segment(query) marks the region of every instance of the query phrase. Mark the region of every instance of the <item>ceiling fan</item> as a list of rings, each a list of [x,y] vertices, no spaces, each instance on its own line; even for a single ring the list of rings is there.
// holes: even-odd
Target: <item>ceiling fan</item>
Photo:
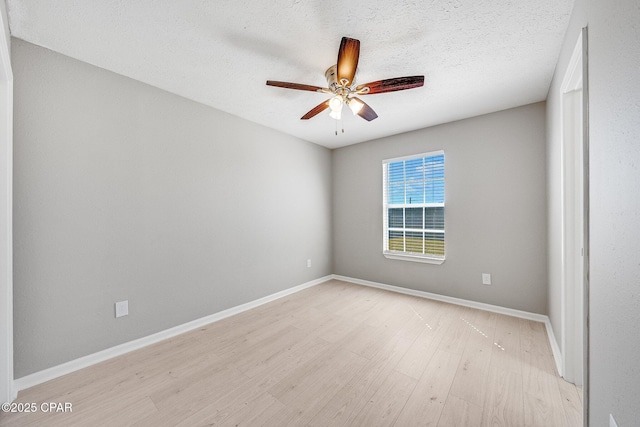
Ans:
[[[301,117],[302,120],[307,120],[329,108],[331,117],[337,120],[341,118],[342,109],[345,104],[356,114],[368,121],[371,121],[378,117],[374,110],[356,95],[362,95],[375,94],[410,89],[424,86],[424,76],[408,76],[375,81],[365,84],[355,85],[354,78],[358,63],[360,48],[360,40],[343,37],[338,52],[337,64],[329,67],[325,73],[328,87],[324,88],[318,86],[269,80],[265,83],[270,86],[324,93],[332,96],[331,98],[318,105]]]

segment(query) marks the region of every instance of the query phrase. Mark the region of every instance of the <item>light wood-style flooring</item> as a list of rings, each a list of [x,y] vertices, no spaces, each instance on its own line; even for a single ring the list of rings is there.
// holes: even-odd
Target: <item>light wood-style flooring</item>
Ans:
[[[454,305],[341,282],[333,280],[176,337],[53,380],[20,392],[17,402],[72,402],[72,413],[0,414],[0,425],[121,426],[402,426],[582,426],[581,390],[557,376],[544,325],[540,323]]]

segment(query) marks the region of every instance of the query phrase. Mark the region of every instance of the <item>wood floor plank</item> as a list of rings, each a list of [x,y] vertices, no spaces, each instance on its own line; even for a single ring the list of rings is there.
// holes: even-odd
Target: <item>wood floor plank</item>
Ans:
[[[299,364],[304,363],[312,356],[315,357],[319,351],[325,350],[329,345],[327,342],[314,336],[306,335],[304,331],[293,329],[288,336],[279,337],[269,343],[265,343],[264,347],[258,348],[240,355],[230,364],[250,378],[254,378],[262,374],[270,376],[274,378],[281,376],[284,371],[296,368]]]
[[[250,399],[241,400],[225,407],[218,411],[214,412],[203,410],[197,412],[176,425],[176,427],[219,426],[252,426],[256,424],[257,420],[268,418],[273,416],[286,407],[273,396],[266,392],[258,395]]]
[[[310,305],[328,313],[340,314],[344,309],[346,304],[355,304],[356,301],[365,299],[360,298],[363,294],[368,294],[377,299],[378,292],[363,292],[362,287],[356,286],[345,282],[332,280],[321,286],[327,285],[327,292],[319,292],[315,294],[313,300]]]
[[[346,305],[342,308],[336,311],[336,314],[344,315],[351,318],[354,322],[361,323],[365,322],[375,316],[378,311],[387,307],[385,299],[386,294],[384,291],[376,289],[371,289],[371,292],[358,295],[358,298],[348,301]]]
[[[451,318],[451,322],[437,349],[460,355],[463,353],[469,336],[471,332],[471,328],[469,326],[469,322],[473,320],[475,310],[465,307],[452,307],[448,314]]]
[[[557,425],[566,425],[567,421],[557,381],[557,377],[544,327],[542,323],[519,319],[522,362],[523,386],[525,425],[530,426]]]
[[[389,376],[412,342],[398,333],[394,338],[343,387],[334,396],[314,417],[309,423],[309,426],[327,427],[332,426],[347,426],[351,425],[383,383]]]
[[[101,401],[85,411],[77,412],[75,420],[64,420],[60,418],[60,423],[50,423],[47,420],[47,425],[54,426],[77,426],[81,427],[89,425],[94,426],[111,426],[115,425],[122,426],[131,426],[150,415],[157,412],[157,408],[149,397],[145,397],[140,399],[127,401],[123,399],[121,405],[117,405],[112,401]],[[108,420],[105,419],[105,413],[112,413]]]
[[[487,384],[484,395],[484,403],[481,427],[502,427],[519,426],[524,425],[524,411],[523,394],[522,377],[511,370],[501,369],[499,360],[496,364],[492,359]]]
[[[579,427],[583,425],[582,401],[577,388],[574,384],[568,382],[558,376],[556,379],[558,384],[567,421],[567,427]]]
[[[452,381],[457,371],[461,357],[460,355],[438,350],[434,355],[414,389],[396,421],[395,426],[437,426],[441,414],[448,396]]]
[[[490,351],[495,344],[495,335],[497,315],[494,313],[490,313],[479,310],[475,310],[473,321],[470,321],[463,319],[470,329],[467,343],[467,347],[470,345],[477,346],[481,346]]]
[[[383,293],[380,297],[378,304],[375,308],[363,322],[368,325],[373,327],[390,328],[394,330],[403,326],[405,322],[409,320],[413,314],[408,309],[406,302],[406,296],[388,291],[380,291]]]
[[[481,390],[485,390],[489,377],[489,370],[492,348],[483,343],[478,344],[470,341],[467,345],[463,354],[457,371],[451,386],[450,394],[454,395],[468,403],[476,406],[482,408],[484,401],[484,394],[477,391]],[[473,387],[468,386],[473,383]]]
[[[449,395],[446,402],[437,425],[440,427],[466,427],[477,426],[482,416],[482,407],[469,402],[463,399],[453,395]]]
[[[235,408],[242,408],[247,403],[256,399],[261,395],[266,394],[268,389],[286,377],[296,369],[314,359],[328,347],[328,343],[313,337],[308,337],[289,352],[281,353],[278,358],[271,359],[269,369],[262,370],[251,377],[251,380],[241,387],[237,387],[222,397],[207,404],[188,417],[186,425],[198,424],[202,423],[206,425],[219,423],[226,424],[228,418],[232,416],[228,413]],[[267,418],[278,415],[286,407],[279,402],[273,402],[268,404],[268,409],[261,413],[261,418]],[[152,425],[155,420],[149,419],[148,424]],[[254,419],[251,423],[258,423],[259,420]]]
[[[582,391],[558,377],[544,325],[540,323],[332,280],[225,319],[20,392],[18,402],[71,402],[74,412],[65,414],[44,413],[0,414],[0,426],[103,425],[172,426],[176,425],[327,426],[376,425],[481,426],[580,426]]]
[[[332,343],[338,342],[360,325],[360,323],[354,321],[350,318],[342,315],[326,313],[318,310],[319,314],[323,320],[315,322],[309,322],[306,317],[295,323],[296,327],[303,329],[309,333],[312,333],[320,338]]]
[[[416,297],[410,297],[406,302],[404,308],[409,314],[412,314],[411,319],[401,331],[401,333],[408,337],[416,338],[427,329],[433,331],[437,330],[440,325],[440,321],[444,317],[443,308],[447,304]]]
[[[406,295],[407,301],[410,306],[412,311],[419,317],[427,322],[436,315],[444,311],[452,305],[439,301],[413,296]]]
[[[331,399],[354,376],[361,370],[368,360],[348,350],[334,345],[333,347],[298,369],[282,380],[271,387],[268,391],[281,402],[302,412],[306,421],[311,420]]]
[[[474,319],[475,325],[482,331],[489,336],[493,336],[491,332],[495,330],[499,314],[493,312],[480,310],[476,310],[476,315]]]
[[[286,407],[272,415],[264,417],[262,420],[256,420],[255,426],[270,427],[276,426],[281,427],[289,427],[304,426],[306,417],[303,411],[301,410],[289,407]]]
[[[388,377],[381,385],[366,405],[349,425],[366,427],[373,426],[392,426],[414,389],[417,381],[410,377],[396,371],[391,371]]]
[[[345,336],[345,338],[338,343],[346,349],[365,358],[370,360],[386,345],[388,341],[392,339],[395,334],[393,332],[386,330],[369,326],[370,325],[362,324],[360,326]]]
[[[212,336],[208,342],[212,347],[212,351],[221,356],[227,356],[234,357],[260,342],[271,338],[281,333],[292,325],[291,318],[281,318],[272,322],[266,319],[262,318],[259,323],[255,323],[251,322],[248,326],[236,326],[237,330],[231,331],[222,336]]]
[[[171,383],[166,387],[150,394],[151,399],[159,411],[141,421],[140,425],[174,425],[198,411],[210,402],[218,400],[232,391],[238,388],[251,383],[250,379],[235,369],[217,366],[197,371],[190,376],[183,378]]]
[[[411,346],[396,367],[397,371],[414,378],[419,379],[422,375],[426,367],[437,350],[442,335],[432,330],[424,329],[420,335],[414,341]]]
[[[522,366],[523,362],[522,353],[520,345],[520,320],[510,316],[498,315],[497,317],[494,338],[494,346],[492,354],[492,365],[499,366],[504,370],[508,370],[513,372],[522,377]]]

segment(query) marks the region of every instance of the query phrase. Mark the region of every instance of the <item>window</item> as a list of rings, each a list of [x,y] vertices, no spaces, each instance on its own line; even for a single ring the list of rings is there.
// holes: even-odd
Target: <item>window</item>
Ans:
[[[383,254],[388,258],[400,259],[439,264],[445,260],[445,235],[444,218],[445,200],[444,151],[439,151],[419,155],[387,160],[383,161],[383,206],[384,240]]]

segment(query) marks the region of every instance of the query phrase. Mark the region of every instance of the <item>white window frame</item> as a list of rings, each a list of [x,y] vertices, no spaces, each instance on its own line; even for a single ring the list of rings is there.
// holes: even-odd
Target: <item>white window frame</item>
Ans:
[[[385,258],[399,260],[435,264],[441,264],[445,261],[446,255],[446,220],[444,230],[418,229],[407,229],[405,226],[400,229],[393,228],[389,228],[388,217],[389,219],[388,184],[388,164],[396,162],[440,155],[444,155],[444,150],[430,152],[400,157],[383,160],[382,164],[383,170],[383,254]],[[420,254],[401,251],[394,251],[388,250],[389,238],[389,231],[413,231],[441,233],[445,236],[445,252],[443,255],[427,254]],[[446,195],[445,190],[445,202],[439,203],[405,204],[393,204],[391,208],[441,207],[445,209]],[[445,184],[446,182],[446,166],[445,168]]]

